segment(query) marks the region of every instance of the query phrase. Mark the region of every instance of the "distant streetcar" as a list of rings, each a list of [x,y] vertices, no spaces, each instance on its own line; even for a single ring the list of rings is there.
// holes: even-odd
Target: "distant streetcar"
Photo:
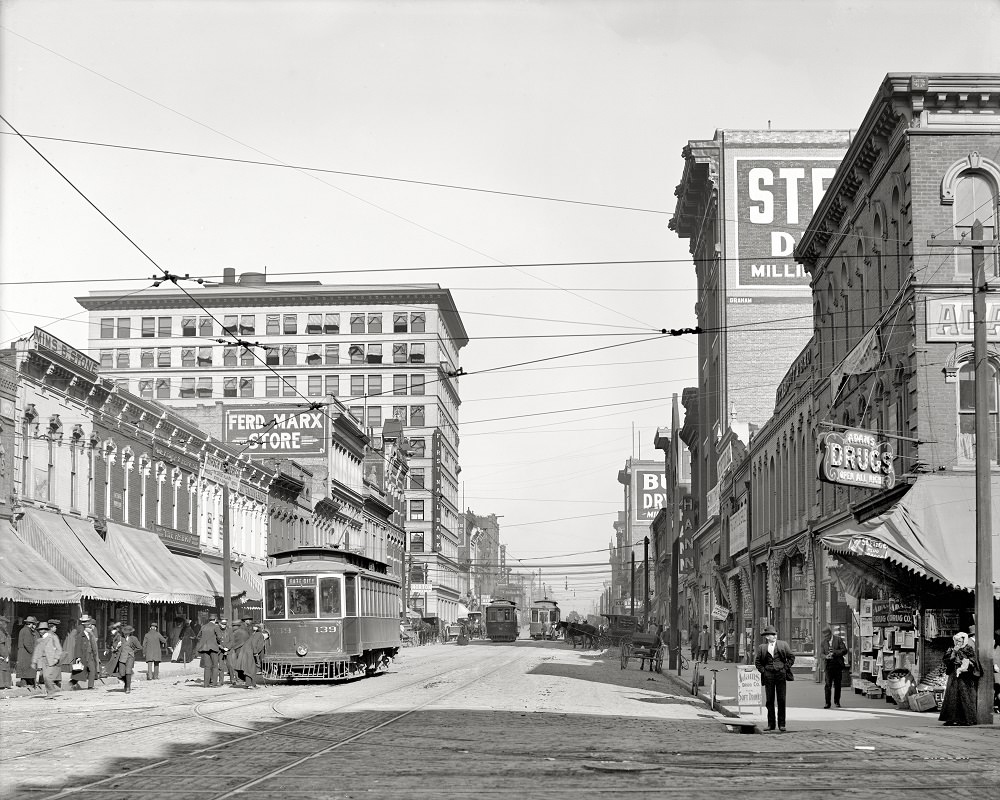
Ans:
[[[274,565],[260,572],[264,581],[264,621],[269,637],[261,668],[265,679],[273,681],[344,679],[374,674],[386,670],[400,647],[400,581],[388,575],[386,564],[351,552],[312,547],[273,554]]]
[[[518,633],[517,606],[512,600],[496,600],[486,606],[486,619],[485,623],[486,637],[495,642],[512,642],[517,639]]]
[[[557,602],[553,600],[543,599],[531,602],[530,611],[529,633],[532,639],[550,639],[555,638],[557,627],[560,620],[560,612]]]

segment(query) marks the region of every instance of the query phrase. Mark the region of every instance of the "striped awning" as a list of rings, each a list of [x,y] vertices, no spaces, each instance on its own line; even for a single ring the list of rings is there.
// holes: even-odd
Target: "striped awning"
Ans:
[[[215,606],[215,597],[197,558],[177,555],[168,550],[157,535],[153,532],[112,522],[107,522],[107,543],[118,559],[136,574],[148,589],[148,597],[151,602],[174,602],[210,606]]]
[[[43,558],[39,553],[19,539],[11,524],[1,524],[0,529],[0,599],[21,602],[47,604],[66,604],[79,602],[82,596],[80,589],[73,585]]]
[[[142,603],[147,602],[145,586],[135,572],[130,570],[115,557],[89,521],[74,517],[72,526],[67,516],[27,506],[18,523],[18,536],[81,592],[82,597],[112,601]]]
[[[235,570],[230,569],[230,595],[233,600],[252,603],[259,603],[262,598],[261,594]],[[224,598],[223,585],[223,565],[202,560],[201,565],[205,572],[208,584],[217,598]]]

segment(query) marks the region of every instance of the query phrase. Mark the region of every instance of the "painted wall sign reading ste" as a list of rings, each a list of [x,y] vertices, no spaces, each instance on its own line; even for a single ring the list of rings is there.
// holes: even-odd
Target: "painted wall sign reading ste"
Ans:
[[[224,441],[247,448],[249,455],[289,455],[293,456],[326,455],[329,438],[328,416],[321,411],[303,411],[275,408],[242,407],[225,411]]]

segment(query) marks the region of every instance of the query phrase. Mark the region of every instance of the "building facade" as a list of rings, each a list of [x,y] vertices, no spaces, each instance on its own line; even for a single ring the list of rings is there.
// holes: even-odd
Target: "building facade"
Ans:
[[[671,228],[688,241],[695,265],[698,299],[696,306],[697,325],[710,333],[698,337],[698,393],[685,401],[687,412],[682,438],[690,450],[692,467],[691,491],[696,530],[687,544],[693,551],[694,574],[684,575],[688,603],[684,613],[689,632],[706,626],[724,629],[732,620],[712,618],[727,596],[721,562],[720,467],[732,464],[730,430],[745,447],[752,431],[772,416],[771,393],[811,335],[812,300],[808,273],[791,257],[851,140],[847,130],[793,131],[717,130],[712,140],[691,140],[682,152],[685,163]],[[687,422],[696,403],[693,426]]]
[[[260,595],[254,584],[255,566],[263,565],[267,535],[267,490],[274,474],[266,467],[255,464],[166,407],[131,394],[101,374],[98,362],[37,327],[32,335],[16,342],[3,355],[4,374],[14,381],[14,397],[3,413],[14,415],[9,464],[12,490],[8,496],[12,525],[4,549],[12,554],[0,581],[0,596],[12,621],[30,614],[72,621],[85,612],[99,620],[102,632],[111,620],[126,621],[140,629],[155,621],[173,637],[184,620],[196,620],[223,605],[224,576],[219,545],[225,529],[233,542],[229,598],[235,608],[249,614],[259,608]],[[17,574],[37,574],[40,569],[46,577],[30,586],[19,585]]]
[[[290,457],[312,473],[314,508],[325,501],[337,505],[330,540],[350,548],[365,542],[374,520],[366,514],[365,481],[362,467],[368,442],[381,451],[381,430],[387,422],[399,421],[407,444],[408,482],[405,488],[407,551],[423,577],[411,599],[425,617],[454,621],[460,594],[458,476],[459,351],[469,341],[449,291],[436,285],[331,287],[315,282],[276,282],[259,273],[237,274],[227,267],[221,284],[197,286],[189,294],[170,282],[137,295],[94,292],[77,300],[90,312],[90,345],[106,375],[141,396],[181,409],[212,433],[245,449],[254,462],[276,464]]]

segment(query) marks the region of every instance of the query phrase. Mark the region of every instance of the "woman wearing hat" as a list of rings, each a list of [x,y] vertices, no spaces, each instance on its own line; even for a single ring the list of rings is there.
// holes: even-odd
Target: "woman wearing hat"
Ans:
[[[983,673],[975,649],[970,642],[969,634],[961,631],[953,635],[953,647],[948,649],[943,659],[948,677],[939,720],[950,726],[957,725],[976,725],[978,717],[977,698],[979,679]]]
[[[27,616],[19,632],[17,651],[17,674],[23,685],[34,688],[36,684],[36,671],[32,665],[35,647],[41,635],[37,632],[38,621],[34,616]]]
[[[68,631],[62,645],[63,650],[62,663],[62,672],[69,673],[72,681],[72,668],[74,663],[78,657],[78,621],[74,619],[70,619],[67,624]]]
[[[141,644],[134,635],[134,628],[130,625],[123,625],[120,630],[121,634],[113,650],[108,666],[108,674],[118,678],[124,683],[124,693],[130,693],[132,677],[134,670],[134,662],[136,653],[140,652],[142,648]]]
[[[786,682],[793,679],[791,669],[795,659],[787,643],[777,639],[777,630],[771,625],[767,625],[762,632],[766,641],[757,647],[755,665],[761,676],[766,695],[766,705],[769,731],[774,731],[776,726],[783,733],[786,729]],[[777,715],[775,707],[777,701]]]
[[[11,661],[11,645],[12,643],[9,631],[9,619],[0,615],[0,690],[12,688]]]

